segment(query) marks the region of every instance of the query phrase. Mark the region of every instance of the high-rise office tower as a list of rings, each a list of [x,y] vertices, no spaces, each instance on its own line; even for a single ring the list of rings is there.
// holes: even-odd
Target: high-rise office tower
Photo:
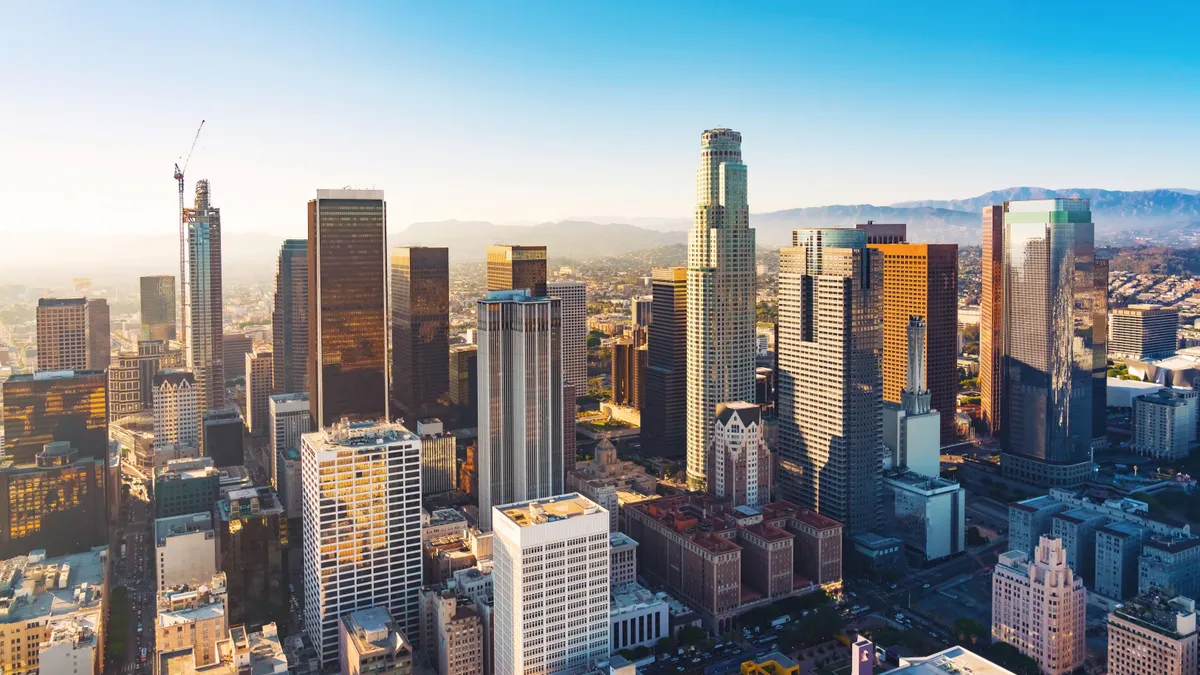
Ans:
[[[903,223],[876,223],[872,220],[865,223],[856,224],[855,229],[866,232],[866,241],[869,246],[880,244],[899,244],[907,242],[907,225]]]
[[[632,300],[631,312],[634,326],[644,328],[652,325],[653,319],[653,296],[637,298]]]
[[[327,427],[344,417],[353,420],[388,419],[386,280],[386,209],[383,190],[317,190],[317,198],[308,202],[309,354],[308,383],[315,427]]]
[[[687,257],[687,473],[689,486],[697,490],[704,486],[708,452],[717,403],[754,400],[756,304],[755,232],[749,225],[746,166],[741,159],[741,134],[728,128],[703,131],[701,164],[697,171],[697,201],[694,226],[690,232]]]
[[[491,508],[498,504],[548,497],[562,493],[564,477],[562,452],[563,444],[562,376],[560,354],[560,301],[556,298],[532,297],[527,290],[490,291],[488,297],[477,301],[478,379],[478,434],[480,465],[479,511],[482,529],[491,529]]]
[[[574,387],[569,384],[564,383],[563,390],[563,458],[564,480],[576,469],[578,455],[577,448],[577,398]]]
[[[272,389],[273,394],[284,394],[310,391],[307,384],[309,315],[308,241],[299,239],[288,239],[282,244],[277,263],[272,324],[273,352],[275,356]]]
[[[449,348],[449,288],[448,249],[443,247],[396,247],[391,253],[392,402],[399,408],[392,413],[404,418],[406,423],[413,425],[421,418],[436,413],[448,390],[449,382],[448,361],[445,357]]]
[[[611,349],[613,402],[617,405],[626,406],[640,410],[645,401],[646,374],[648,363],[648,351],[644,343],[645,330],[635,330],[634,335],[622,338],[614,342]]]
[[[87,368],[93,370],[103,370],[109,367],[111,356],[110,321],[110,311],[107,301],[103,299],[89,299],[87,303],[87,321],[88,357]]]
[[[547,284],[547,294],[560,299],[561,305],[562,363],[564,380],[578,392],[587,392],[587,286],[584,282],[556,281]]]
[[[141,325],[140,336],[142,340],[177,340],[175,278],[171,275],[140,276],[140,315]]]
[[[241,332],[224,332],[222,339],[222,349],[224,373],[227,379],[244,378],[246,374],[245,365],[245,356],[254,351],[254,339],[251,335]]]
[[[108,418],[105,372],[99,371],[52,371],[29,374],[15,374],[3,383],[5,453],[19,464],[33,463],[46,444],[56,441],[66,442],[79,452],[80,457],[107,460]]]
[[[955,440],[954,415],[958,385],[957,356],[958,321],[957,316],[958,281],[957,244],[867,244],[883,253],[884,283],[883,316],[884,320],[883,395],[885,401],[901,403],[901,391],[905,388],[908,357],[906,332],[911,316],[922,317],[927,326],[925,382],[921,384],[930,392],[932,408],[947,412],[941,418],[940,441],[944,446]]]
[[[288,597],[284,580],[283,553],[289,542],[288,518],[281,500],[271,487],[258,486],[232,490],[225,493],[215,505],[217,544],[220,561],[219,569],[226,574],[229,593],[229,619],[231,623],[243,624],[251,631],[271,622],[287,623]]]
[[[301,449],[303,496],[303,575],[307,599],[304,609],[304,626],[324,667],[338,662],[338,619],[347,613],[376,606],[388,607],[404,634],[411,637],[419,634],[419,592],[422,582],[420,509],[421,495],[420,466],[420,439],[398,424],[382,422],[339,422],[335,426],[302,436]]]
[[[525,673],[579,673],[608,657],[610,648],[610,594],[609,515],[605,509],[577,493],[494,507],[495,530],[494,543],[494,675],[519,675]]]
[[[879,480],[882,470],[882,408],[883,276],[882,253],[867,247],[864,231],[847,229],[803,229],[794,231],[793,246],[782,250],[779,279],[779,404],[779,469],[777,477],[784,498],[842,522],[847,535],[866,533],[876,527],[879,510]]]
[[[449,388],[448,397],[455,410],[455,416],[459,426],[474,426],[476,422],[478,389],[477,380],[477,346],[473,344],[451,346],[449,352]]]
[[[289,518],[298,519],[302,517],[300,443],[303,435],[312,431],[312,419],[309,407],[309,395],[305,392],[270,396],[269,409],[271,418],[270,459],[270,481],[285,506]]]
[[[1087,595],[1082,578],[1074,573],[1068,565],[1061,540],[1043,536],[1031,557],[1022,551],[1010,551],[1001,555],[993,572],[992,640],[1005,642],[1036,661],[1042,672],[1052,675],[1065,675],[1082,666],[1085,659],[1085,630]]]
[[[980,307],[979,380],[981,399],[981,419],[993,437],[999,436],[1001,421],[1000,416],[1001,408],[1003,336],[1003,254],[1004,206],[988,206],[983,208],[982,225],[982,263],[981,267],[982,287]]]
[[[1112,310],[1109,316],[1109,332],[1107,350],[1110,355],[1145,360],[1165,358],[1176,354],[1179,319],[1179,309],[1147,304],[1135,304]]]
[[[196,194],[194,208],[185,210],[185,221],[187,232],[187,278],[188,314],[186,324],[187,366],[194,373],[202,410],[222,408],[225,400],[224,380],[222,267],[221,230],[220,210],[211,205],[208,180],[199,180],[196,184]]]
[[[1001,469],[1005,476],[1041,485],[1076,486],[1090,478],[1092,440],[1104,436],[1107,323],[1107,261],[1095,259],[1090,203],[1087,199],[1011,201],[1005,204],[1003,250],[1003,384],[1001,402]]]
[[[742,402],[732,402],[718,405],[708,469],[708,491],[716,496],[729,498],[731,505],[757,508],[771,500],[772,457],[763,435],[761,412],[757,404]]]
[[[173,444],[182,448],[199,448],[202,416],[201,405],[201,393],[193,373],[186,370],[162,371],[155,376],[153,399],[154,421],[154,448],[157,450]]]
[[[6,559],[41,549],[54,556],[87,552],[91,547],[104,545],[107,541],[107,506],[104,487],[107,459],[84,456],[67,441],[48,442],[36,455],[33,461],[17,463],[10,456],[0,456],[0,553],[0,559]]]
[[[183,355],[181,351],[168,349],[168,343],[164,340],[139,340],[137,352],[127,351],[119,352],[109,367],[109,413],[112,420],[153,408],[153,378],[161,370],[183,367]]]
[[[256,351],[245,355],[246,386],[246,413],[245,426],[251,435],[264,438],[269,434],[269,422],[268,413],[274,373],[273,353],[269,351]]]
[[[492,244],[487,249],[487,291],[518,290],[528,290],[533,297],[544,297],[547,293],[547,252],[545,246],[539,246]]]
[[[932,394],[925,385],[925,363],[927,324],[920,316],[912,316],[909,320],[906,330],[907,366],[906,371],[906,383],[900,394],[900,403],[884,402],[884,442],[891,454],[884,462],[888,469],[907,469],[924,476],[936,478],[940,473],[940,411],[932,405]]]
[[[74,370],[102,370],[108,367],[110,358],[109,312],[107,302],[102,299],[69,298],[65,299],[43,298],[38,301],[37,322],[38,371]]]
[[[685,449],[687,423],[686,404],[687,350],[687,271],[685,267],[653,269],[651,279],[654,317],[647,329],[648,337],[646,399],[642,409],[642,441],[644,454],[660,456],[683,456]]]

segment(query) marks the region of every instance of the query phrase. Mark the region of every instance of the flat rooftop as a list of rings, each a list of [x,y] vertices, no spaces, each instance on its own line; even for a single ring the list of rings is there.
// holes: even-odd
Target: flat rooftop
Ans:
[[[27,556],[11,558],[0,563],[0,623],[9,623],[62,616],[98,605],[105,578],[108,551],[106,547],[99,547],[89,552],[45,559],[43,551],[36,551]],[[76,590],[83,590],[77,597]]]
[[[404,441],[416,441],[420,438],[399,423],[376,421],[368,421],[348,423],[344,421],[331,427],[304,435],[313,447],[319,449],[355,448],[374,447]]]
[[[167,537],[212,530],[213,524],[211,513],[205,512],[196,513],[157,519],[154,521],[155,539],[160,542],[164,541]]]
[[[624,533],[618,531],[610,533],[610,547],[614,549],[630,547],[636,547],[639,545],[637,541],[633,539]]]
[[[973,675],[1015,675],[1014,673],[960,646],[956,646],[926,657],[901,657],[899,668],[888,671],[889,675],[952,675],[958,673]]]
[[[604,512],[603,508],[577,493],[495,507],[502,515],[521,527],[543,524],[591,514]]]

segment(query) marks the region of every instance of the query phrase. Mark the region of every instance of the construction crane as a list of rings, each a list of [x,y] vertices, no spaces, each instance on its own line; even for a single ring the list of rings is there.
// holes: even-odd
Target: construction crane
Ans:
[[[176,336],[179,341],[187,343],[187,325],[189,306],[189,288],[187,283],[186,254],[186,216],[184,198],[186,168],[194,151],[205,122],[203,119],[197,130],[190,149],[183,161],[183,168],[176,162],[174,169],[174,177],[178,184],[179,216],[179,249],[180,271],[179,282],[180,296],[177,304],[178,322],[181,334]]]

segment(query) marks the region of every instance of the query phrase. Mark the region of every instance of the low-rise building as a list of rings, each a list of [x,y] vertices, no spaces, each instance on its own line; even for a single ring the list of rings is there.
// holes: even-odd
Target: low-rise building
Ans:
[[[201,665],[197,662],[195,649],[191,647],[159,653],[155,671],[161,675],[284,675],[289,672],[289,662],[279,637],[277,628],[273,623],[262,626],[261,631],[247,632],[244,626],[234,626],[216,642],[217,657],[214,663]]]
[[[1142,555],[1139,561],[1138,590],[1139,595],[1158,590],[1188,597],[1200,597],[1200,537],[1147,537],[1142,546]]]
[[[1197,440],[1197,409],[1200,392],[1188,390],[1164,389],[1157,392],[1136,397],[1133,402],[1132,425],[1133,429],[1132,448],[1137,453],[1158,459],[1172,461],[1187,457]]]
[[[1121,522],[1109,524],[1096,530],[1095,557],[1095,584],[1093,589],[1097,594],[1116,601],[1121,601],[1136,595],[1138,587],[1138,570],[1145,531],[1140,527],[1131,523]]]
[[[1083,579],[1085,586],[1092,586],[1094,581],[1096,542],[1096,530],[1106,525],[1109,519],[1106,514],[1083,508],[1077,508],[1053,515],[1051,522],[1051,535],[1060,540],[1066,553],[1068,565]]]
[[[230,627],[228,623],[228,602],[224,573],[217,573],[208,583],[197,585],[185,584],[165,589],[158,593],[156,602],[157,612],[155,623],[155,646],[160,656],[167,653],[191,650],[193,663],[197,669],[221,663],[218,645],[227,635]]]
[[[575,469],[566,475],[566,490],[578,492],[606,509],[610,516],[610,531],[619,530],[619,492],[628,491],[644,495],[654,495],[657,485],[657,479],[648,473],[640,466],[632,462],[619,460],[616,449],[608,438],[602,438],[596,446],[593,460],[576,463]]]
[[[746,660],[740,664],[740,675],[800,675],[800,666],[795,661],[778,651],[774,651],[753,659]]]
[[[637,571],[637,550],[638,542],[621,532],[611,532],[610,537],[610,570],[611,586],[614,590],[636,583]]]
[[[1015,675],[1014,673],[960,646],[955,646],[926,657],[900,657],[898,668],[888,671],[889,675],[945,675],[949,673],[961,673],[973,675]]]
[[[35,675],[39,673],[89,673],[99,675],[103,667],[103,646],[100,642],[108,597],[108,550],[102,547],[86,552],[47,559],[44,551],[35,551],[0,562],[0,646],[0,671],[7,675]]]
[[[1191,675],[1197,672],[1200,655],[1198,644],[1195,601],[1185,597],[1170,597],[1157,593],[1151,593],[1126,603],[1108,615],[1108,674],[1113,675]]]
[[[385,607],[374,607],[349,613],[341,617],[339,624],[339,641],[341,660],[341,674],[346,675],[410,675],[413,671],[413,647]]]
[[[421,642],[430,662],[440,675],[475,675],[484,672],[484,628],[482,619],[474,601],[454,586],[440,585],[422,589]]]
[[[866,532],[850,537],[852,561],[852,566],[862,574],[879,574],[904,568],[904,542],[900,539],[871,532]]]
[[[184,584],[199,584],[211,579],[218,571],[217,558],[216,533],[211,512],[203,512],[156,519],[154,525],[158,591]]]
[[[428,517],[428,521],[422,526],[422,540],[429,541],[450,537],[465,538],[469,529],[466,517],[456,509],[447,508],[435,510]]]
[[[215,467],[211,458],[203,457],[194,459],[181,459],[168,462],[165,467],[155,472],[154,494],[155,516],[161,518],[211,511],[219,495],[220,483],[220,473]]]
[[[888,502],[893,506],[888,514],[894,518],[898,534],[910,551],[915,552],[926,563],[963,552],[966,548],[965,493],[957,483],[940,477],[931,477],[912,471],[885,472],[883,483],[888,490]]]
[[[653,647],[657,642],[670,634],[670,618],[668,605],[657,595],[635,583],[613,590],[611,598],[611,651],[616,651],[636,648],[640,646]]]

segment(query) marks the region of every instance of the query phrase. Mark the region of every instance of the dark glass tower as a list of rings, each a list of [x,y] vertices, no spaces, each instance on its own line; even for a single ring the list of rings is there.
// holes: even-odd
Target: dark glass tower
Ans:
[[[1002,470],[1006,476],[1045,486],[1076,486],[1090,479],[1092,440],[1104,434],[1104,412],[1107,330],[1107,261],[1095,260],[1094,231],[1088,199],[1048,199],[1005,203],[1003,241],[1003,342],[1001,418]]]
[[[309,310],[308,244],[306,240],[288,239],[283,244],[278,257],[272,326],[274,363],[272,390],[274,394],[297,393],[309,391],[307,381],[309,326],[308,314]]]
[[[681,267],[652,270],[653,321],[648,326],[648,347],[644,404],[642,408],[642,422],[643,450],[646,454],[675,457],[684,455],[686,438],[686,339],[687,317],[687,269]]]
[[[449,300],[448,249],[439,247],[401,247],[392,249],[391,262],[392,397],[398,409],[393,413],[403,417],[408,428],[414,428],[418,419],[437,414],[441,402],[447,395],[449,384]]]
[[[171,275],[140,276],[141,340],[177,340],[176,323],[175,278]]]
[[[383,190],[318,190],[317,198],[308,202],[309,362],[310,401],[315,425],[326,428],[344,417],[353,420],[375,420],[388,418],[386,282],[386,216]]]
[[[46,444],[56,441],[68,442],[82,458],[106,460],[108,435],[107,378],[103,371],[58,371],[43,373],[14,375],[3,384],[5,451],[18,464],[33,463]]]

